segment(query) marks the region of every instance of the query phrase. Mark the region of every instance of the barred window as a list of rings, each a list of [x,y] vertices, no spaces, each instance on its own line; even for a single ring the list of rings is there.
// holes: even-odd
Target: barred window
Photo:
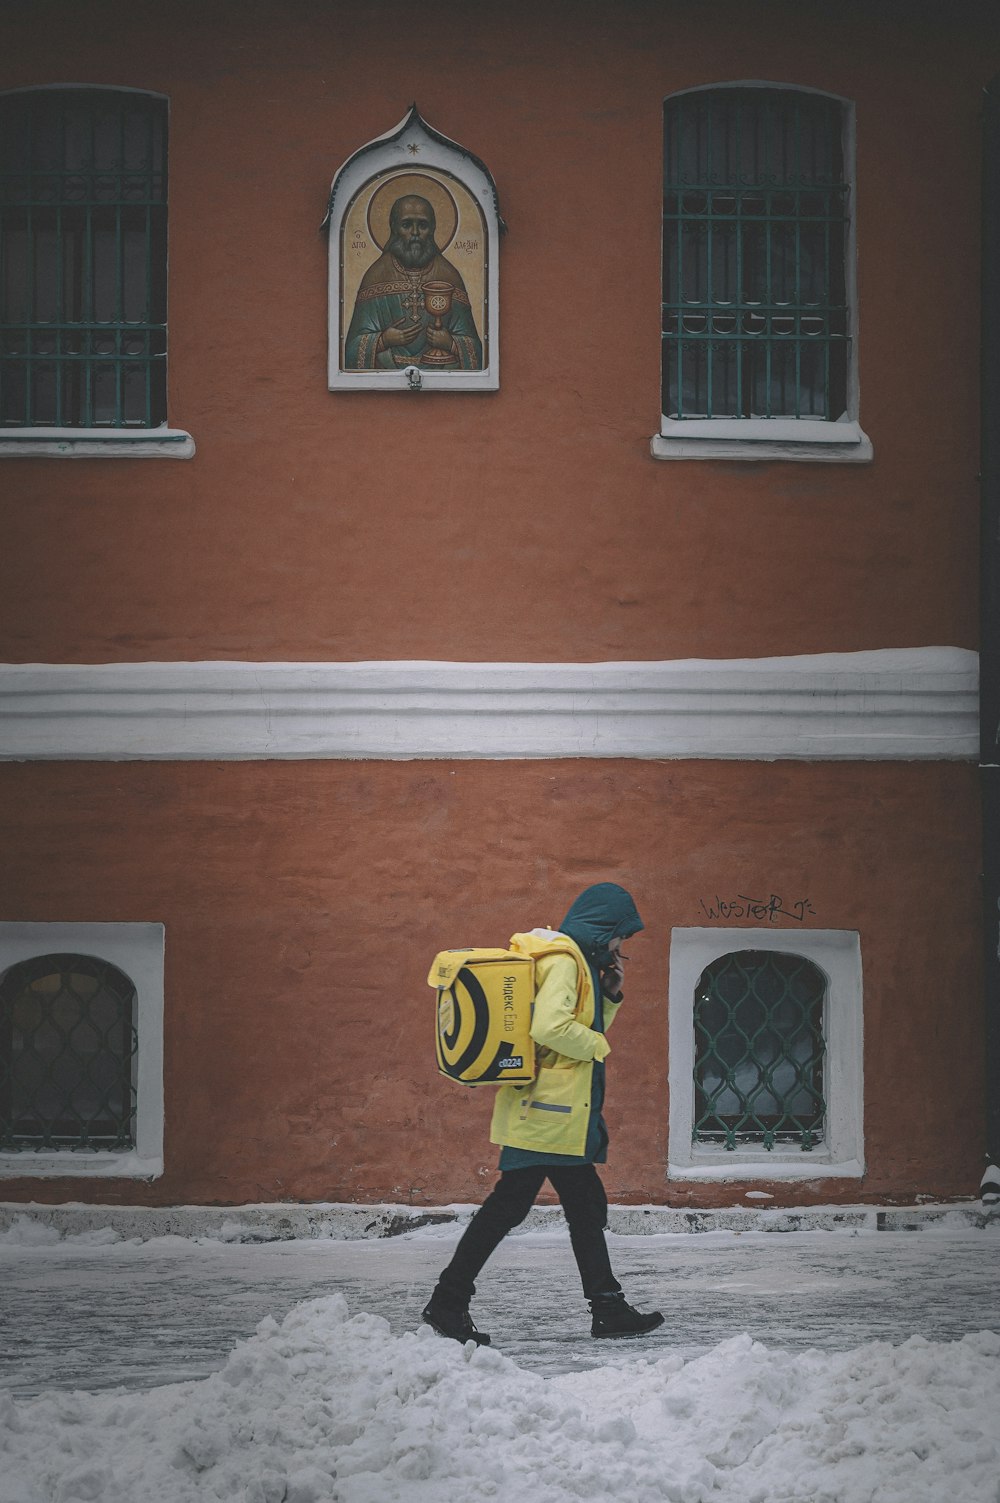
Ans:
[[[166,423],[166,100],[127,90],[58,88],[16,92],[0,97],[0,437],[4,428],[149,429]]]
[[[667,420],[787,418],[838,422],[848,410],[850,322],[846,285],[848,205],[844,146],[844,107],[838,99],[800,90],[742,86],[695,91],[667,99],[664,109],[662,412]]]
[[[14,964],[0,982],[0,1151],[85,1149],[123,1151],[135,1147],[136,1119],[135,1065],[138,1049],[136,989],[129,977],[109,962],[82,954],[47,954]]]
[[[795,1145],[807,1152],[824,1141],[826,1125],[824,1074],[826,1048],[824,1016],[828,981],[821,969],[803,956],[767,950],[742,950],[722,955],[703,970],[696,986],[694,1004],[695,1058],[693,1142],[717,1144],[732,1152],[742,1144],[757,1144],[769,1151],[780,1145]]]

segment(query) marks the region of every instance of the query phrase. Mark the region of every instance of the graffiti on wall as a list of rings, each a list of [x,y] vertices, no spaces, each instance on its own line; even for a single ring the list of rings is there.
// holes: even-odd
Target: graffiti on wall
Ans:
[[[782,918],[802,924],[807,917],[815,916],[815,909],[807,897],[788,902],[780,895],[772,893],[767,898],[757,898],[740,894],[727,900],[717,895],[711,900],[699,898],[699,905],[706,918],[712,921],[749,918],[759,922],[775,923]]]

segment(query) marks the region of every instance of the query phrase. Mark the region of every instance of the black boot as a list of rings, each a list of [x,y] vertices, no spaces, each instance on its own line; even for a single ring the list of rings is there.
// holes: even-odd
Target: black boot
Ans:
[[[472,1341],[478,1345],[491,1345],[491,1340],[489,1334],[478,1331],[471,1319],[468,1306],[458,1307],[444,1303],[435,1291],[422,1313],[422,1320],[443,1336],[462,1342]]]
[[[591,1335],[598,1338],[646,1335],[664,1322],[663,1314],[658,1311],[643,1314],[628,1304],[622,1293],[597,1295],[589,1302],[593,1317]]]

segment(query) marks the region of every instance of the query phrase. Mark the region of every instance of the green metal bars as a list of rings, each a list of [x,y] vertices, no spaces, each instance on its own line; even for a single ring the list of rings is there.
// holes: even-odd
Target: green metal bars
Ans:
[[[47,89],[0,96],[0,427],[151,428],[166,422],[166,101],[143,94],[116,90]]]
[[[823,973],[806,958],[781,952],[748,950],[724,955],[705,968],[695,992],[695,1114],[693,1141],[720,1144],[732,1152],[745,1142],[762,1145],[768,1152],[780,1144],[795,1145],[808,1152],[824,1139],[826,1112],[824,1093],[824,1009],[827,986]]]
[[[729,88],[693,92],[666,100],[664,110],[662,369],[663,413],[670,418],[810,418],[834,421],[846,411],[849,326],[845,281],[847,198],[842,141],[842,105],[825,96],[792,90]]]
[[[126,1150],[135,1146],[135,1063],[138,1045],[135,989],[128,977],[109,963],[93,957],[73,954],[39,956],[11,967],[0,984],[0,1150]]]

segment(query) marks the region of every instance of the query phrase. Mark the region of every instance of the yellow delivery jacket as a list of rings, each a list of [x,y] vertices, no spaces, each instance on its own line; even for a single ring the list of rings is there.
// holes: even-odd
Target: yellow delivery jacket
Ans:
[[[509,947],[535,957],[536,992],[530,1033],[538,1047],[536,1079],[528,1085],[502,1085],[497,1089],[489,1138],[495,1144],[533,1151],[579,1156],[585,1153],[590,1110],[593,1060],[604,1060],[611,1050],[605,1035],[593,1028],[596,1002],[590,968],[581,950],[569,937],[553,930],[512,935]],[[611,1025],[619,1005],[603,1000],[605,1030]]]

